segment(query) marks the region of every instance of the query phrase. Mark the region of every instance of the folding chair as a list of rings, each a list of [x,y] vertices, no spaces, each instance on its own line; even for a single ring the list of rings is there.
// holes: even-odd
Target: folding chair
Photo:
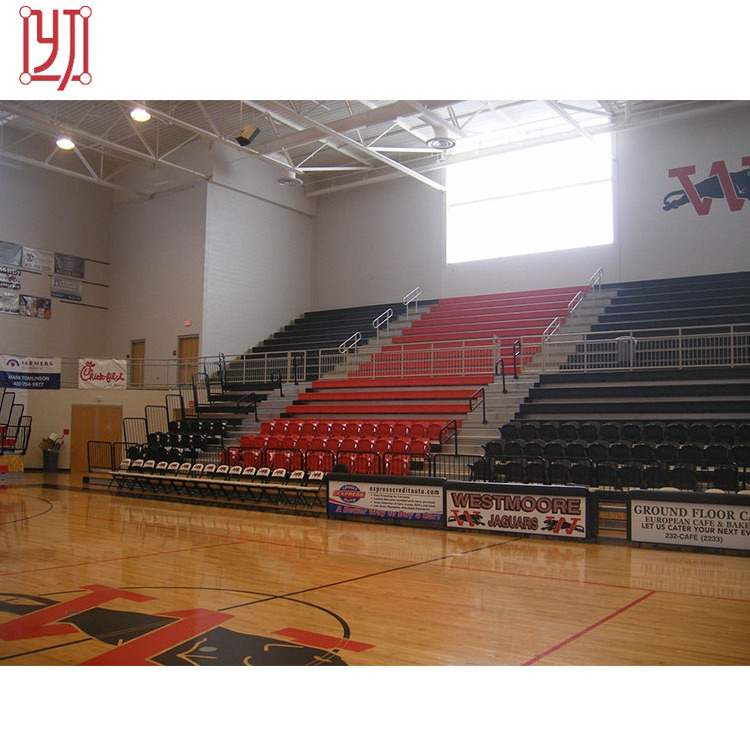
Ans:
[[[288,502],[293,505],[298,505],[301,500],[299,492],[305,480],[305,470],[298,469],[291,472],[288,477],[285,486],[280,492],[280,502]]]
[[[192,464],[190,461],[183,461],[179,466],[172,478],[172,488],[177,491],[182,491],[186,489],[189,480]]]
[[[123,486],[128,480],[128,474],[132,460],[129,458],[123,458],[120,463],[117,469],[110,472],[111,478],[108,487],[109,490],[113,484],[117,484],[117,491],[121,490]]]
[[[305,483],[299,489],[299,496],[301,500],[311,506],[318,504],[325,507],[327,503],[324,491],[326,487],[324,471],[312,471],[308,473]]]

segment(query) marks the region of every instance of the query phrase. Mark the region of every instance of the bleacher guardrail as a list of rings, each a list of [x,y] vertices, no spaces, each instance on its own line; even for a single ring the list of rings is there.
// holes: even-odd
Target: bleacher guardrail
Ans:
[[[344,352],[334,349],[319,350],[318,377],[337,376],[373,379],[390,377],[452,375],[497,375],[496,364],[507,356],[512,358],[515,379],[521,371],[534,374],[559,370],[584,370],[750,366],[750,324],[644,329],[628,329],[600,332],[566,334],[558,330],[546,337],[537,336],[521,337],[511,342],[494,338],[491,343],[479,344],[474,339],[438,342],[390,345],[383,351],[376,347],[367,346]],[[270,354],[228,356],[223,379],[227,385],[257,382],[296,382],[306,363],[306,352],[290,351]],[[184,364],[175,358],[167,360],[141,360],[143,378],[136,384],[128,382],[127,387],[136,389],[181,391],[180,376]],[[62,358],[61,384],[63,388],[78,388],[78,358]],[[195,368],[206,373],[218,360],[217,356],[197,359]]]

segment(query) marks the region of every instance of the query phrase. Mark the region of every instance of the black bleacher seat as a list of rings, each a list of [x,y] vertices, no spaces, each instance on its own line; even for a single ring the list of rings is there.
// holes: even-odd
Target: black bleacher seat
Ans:
[[[642,434],[641,436],[643,441],[655,444],[661,443],[665,440],[664,436],[665,428],[663,424],[658,422],[646,422],[642,428]]]

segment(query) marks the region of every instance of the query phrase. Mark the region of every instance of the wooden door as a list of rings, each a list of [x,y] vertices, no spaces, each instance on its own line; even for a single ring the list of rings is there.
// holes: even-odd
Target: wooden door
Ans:
[[[199,336],[187,336],[178,338],[178,383],[192,383],[192,375],[198,371],[199,341]]]
[[[144,370],[145,348],[146,343],[144,339],[131,341],[130,362],[130,370],[128,383],[130,387],[139,387],[144,385]]]
[[[122,405],[112,406],[86,405],[73,405],[71,419],[71,471],[88,471],[88,441],[94,440],[114,443],[122,440],[122,421],[123,409]]]

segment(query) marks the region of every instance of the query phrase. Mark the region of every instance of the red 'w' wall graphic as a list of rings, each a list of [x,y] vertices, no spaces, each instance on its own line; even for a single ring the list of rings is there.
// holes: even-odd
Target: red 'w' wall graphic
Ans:
[[[694,184],[693,177],[696,172],[696,165],[685,166],[669,169],[669,178],[677,178],[683,190],[674,190],[665,196],[663,202],[663,211],[669,211],[690,203],[700,217],[708,214],[714,199],[725,199],[730,211],[735,212],[742,209],[746,200],[750,200],[750,156],[743,156],[741,162],[745,169],[730,173],[725,161],[714,161],[707,178]]]

